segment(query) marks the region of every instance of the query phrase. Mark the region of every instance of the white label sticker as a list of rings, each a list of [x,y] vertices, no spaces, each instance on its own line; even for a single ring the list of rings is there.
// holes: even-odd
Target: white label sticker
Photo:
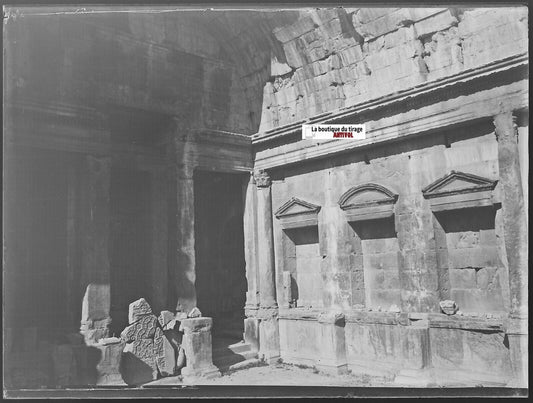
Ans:
[[[320,124],[304,124],[302,127],[302,139],[320,140],[329,139],[366,139],[366,134],[365,125],[363,124]]]

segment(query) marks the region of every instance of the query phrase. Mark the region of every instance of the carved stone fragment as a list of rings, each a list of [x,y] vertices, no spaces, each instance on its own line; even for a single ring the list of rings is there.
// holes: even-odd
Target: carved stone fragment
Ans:
[[[128,316],[129,324],[133,324],[139,320],[144,316],[153,314],[152,310],[150,306],[144,298],[140,298],[129,305],[129,311]]]
[[[439,303],[439,304],[441,308],[442,312],[448,315],[452,315],[456,313],[458,311],[458,307],[454,300],[444,300]]]

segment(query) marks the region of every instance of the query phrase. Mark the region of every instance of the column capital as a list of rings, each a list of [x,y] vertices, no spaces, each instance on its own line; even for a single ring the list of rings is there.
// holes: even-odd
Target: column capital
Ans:
[[[272,181],[270,176],[268,172],[264,170],[260,169],[261,170],[255,170],[253,173],[254,181],[257,187],[260,188],[266,188],[271,186]]]
[[[493,117],[493,121],[495,128],[495,133],[497,141],[506,140],[512,140],[517,141],[518,137],[518,133],[517,116],[513,112],[509,111],[498,114]],[[512,136],[514,133],[514,137]]]

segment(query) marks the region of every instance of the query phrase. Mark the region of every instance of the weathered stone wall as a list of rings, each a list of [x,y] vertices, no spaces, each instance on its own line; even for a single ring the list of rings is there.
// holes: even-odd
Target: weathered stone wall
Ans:
[[[445,145],[442,137],[411,140],[391,148],[386,146],[367,152],[368,164],[362,154],[356,153],[324,162],[318,162],[297,168],[287,168],[277,171],[272,187],[273,210],[277,209],[293,196],[322,207],[318,215],[318,239],[322,261],[321,271],[324,305],[350,309],[366,303],[368,308],[388,310],[396,306],[406,311],[438,312],[443,286],[437,278],[439,269],[451,269],[450,278],[454,295],[463,295],[459,308],[468,311],[504,311],[504,304],[502,289],[506,289],[505,262],[502,250],[497,248],[496,239],[503,236],[493,216],[482,223],[481,229],[469,228],[466,232],[451,228],[444,243],[437,239],[440,233],[434,230],[434,215],[422,193],[423,188],[453,170],[461,171],[494,179],[498,178],[497,142],[490,126],[482,125],[447,133],[451,139],[450,148]],[[388,225],[375,221],[350,225],[342,215],[338,216],[340,196],[351,187],[368,183],[377,183],[399,194],[393,220]],[[279,242],[276,252],[278,295],[282,295],[282,271],[291,271],[301,296],[312,290],[300,290],[308,284],[298,279],[298,271],[293,272],[291,259],[285,255],[283,245]],[[485,246],[465,245],[474,247],[457,251],[456,245],[444,256],[442,251],[451,240],[462,236],[481,237]],[[285,239],[278,220],[273,219],[277,239]],[[477,270],[477,283],[461,277],[473,274]],[[494,301],[486,305],[481,295],[474,297],[477,292]],[[464,222],[455,216],[455,226]],[[467,298],[482,298],[476,303]],[[458,259],[466,253],[468,259]],[[477,264],[472,259],[481,259]]]
[[[272,60],[271,79],[264,87],[263,108],[260,131],[265,131],[323,113],[358,104],[448,76],[514,55],[527,52],[527,11],[526,7],[508,8],[445,9],[447,8],[399,8],[323,9],[301,12],[299,19],[292,24],[274,29],[274,35],[282,44],[284,54]],[[283,57],[287,63],[280,63]]]

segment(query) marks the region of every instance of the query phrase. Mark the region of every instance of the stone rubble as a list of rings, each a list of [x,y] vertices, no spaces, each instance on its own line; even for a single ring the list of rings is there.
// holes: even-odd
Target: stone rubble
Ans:
[[[181,344],[182,337],[178,329],[178,323],[182,318],[182,314],[177,316],[169,311],[162,311],[158,318],[154,315],[150,306],[145,299],[142,298],[130,304],[129,309],[129,325],[121,332],[121,340],[126,343],[122,356],[122,372],[125,383],[132,385],[139,385],[162,377],[175,375],[185,366],[185,356]],[[196,308],[190,312],[195,315],[202,313]]]

